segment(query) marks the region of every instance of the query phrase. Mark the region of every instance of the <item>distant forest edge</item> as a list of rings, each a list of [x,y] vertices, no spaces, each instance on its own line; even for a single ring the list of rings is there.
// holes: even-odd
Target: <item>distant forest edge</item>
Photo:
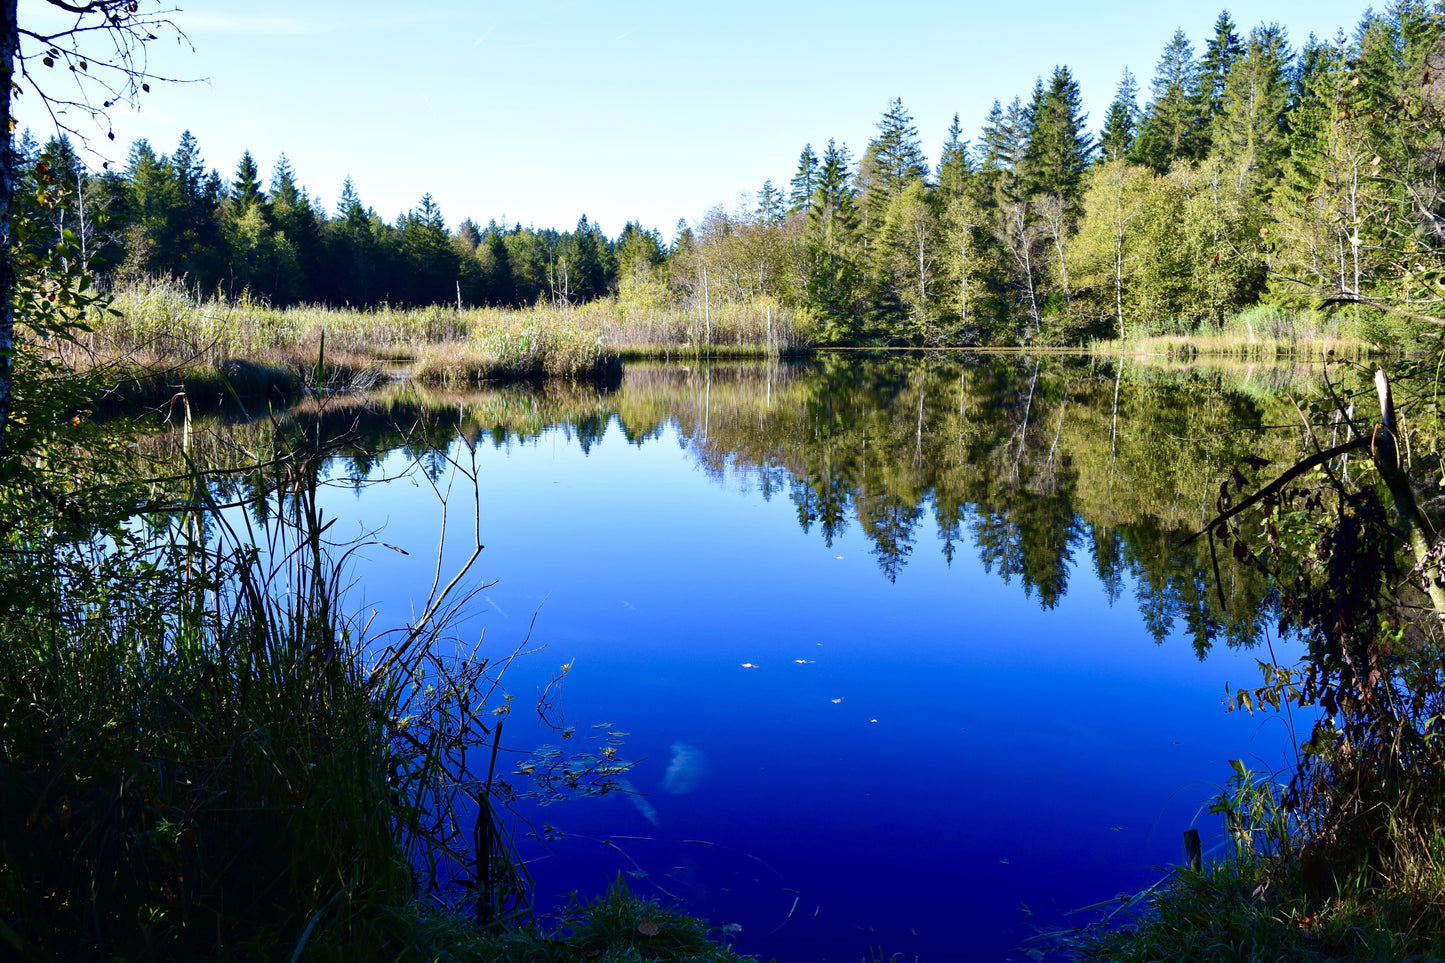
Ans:
[[[1292,47],[1282,26],[1267,23],[1243,32],[1222,12],[1202,53],[1178,30],[1160,56],[1142,108],[1140,85],[1126,68],[1097,138],[1089,129],[1078,84],[1066,66],[1058,66],[1025,97],[994,103],[975,142],[965,140],[956,114],[932,168],[903,101],[892,100],[859,158],[837,142],[803,148],[790,184],[763,183],[754,203],[712,209],[694,223],[680,221],[670,246],[657,230],[629,221],[613,239],[584,215],[570,232],[465,219],[453,232],[430,194],[391,224],[364,204],[348,178],[334,214],[318,206],[282,155],[264,188],[255,158],[247,151],[229,181],[207,167],[189,131],[169,156],[137,140],[123,170],[89,171],[63,137],[40,146],[26,131],[17,148],[23,169],[42,170],[76,198],[66,211],[34,210],[71,235],[88,266],[115,283],[158,278],[180,279],[195,296],[348,306],[568,306],[605,298],[636,311],[705,311],[740,305],[775,305],[792,313],[820,344],[1074,344],[1144,333],[1192,333],[1252,310],[1297,312],[1351,305],[1366,338],[1396,344],[1441,314],[1445,87],[1445,18],[1441,4],[1402,0],[1382,14],[1367,12],[1351,34]]]

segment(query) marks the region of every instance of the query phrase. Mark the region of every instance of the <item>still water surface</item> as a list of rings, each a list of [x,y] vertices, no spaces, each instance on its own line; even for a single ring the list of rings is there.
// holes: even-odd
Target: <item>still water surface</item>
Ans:
[[[1258,389],[1219,379],[1012,360],[848,362],[792,368],[630,369],[616,391],[555,396],[522,392],[411,400],[476,442],[451,441],[450,455],[478,467],[485,587],[458,632],[498,656],[531,639],[506,679],[518,702],[505,734],[515,749],[562,742],[529,710],[537,689],[562,664],[571,664],[557,707],[578,747],[596,752],[608,731],[624,731],[630,792],[518,809],[542,839],[518,833],[544,909],[572,890],[597,894],[621,873],[643,894],[684,899],[689,910],[728,928],[739,951],[786,960],[856,961],[876,951],[908,960],[1022,959],[1031,934],[1084,919],[1063,913],[1154,882],[1179,858],[1182,830],[1195,825],[1219,846],[1218,821],[1203,812],[1236,757],[1275,771],[1288,765],[1287,731],[1281,721],[1223,712],[1224,685],[1257,684],[1256,651],[1228,644],[1259,624],[1246,586],[1223,612],[1193,553],[1172,546],[1205,515],[1234,454],[1254,450],[1269,413]],[[359,467],[388,483],[330,489],[324,503],[340,534],[375,529],[410,556],[377,550],[357,563],[357,600],[399,622],[431,584],[440,513],[429,485],[405,468],[419,456],[415,445]],[[473,524],[454,495],[455,542]]]

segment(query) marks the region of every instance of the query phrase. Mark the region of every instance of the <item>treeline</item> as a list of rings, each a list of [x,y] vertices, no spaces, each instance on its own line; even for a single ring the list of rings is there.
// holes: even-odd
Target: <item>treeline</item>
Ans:
[[[462,303],[468,306],[532,304],[541,298],[580,303],[615,289],[618,266],[638,258],[660,263],[665,255],[659,234],[628,223],[617,240],[609,240],[584,214],[571,232],[466,220],[453,232],[430,194],[391,224],[363,204],[348,177],[334,213],[328,214],[302,185],[283,154],[264,187],[253,155],[244,152],[231,181],[205,167],[197,140],[187,131],[172,154],[157,153],[144,139],[133,144],[124,169],[89,173],[68,139],[58,137],[41,147],[25,132],[17,148],[22,174],[40,164],[73,199],[53,227],[71,230],[91,270],[119,281],[160,277],[181,279],[200,296],[238,297],[245,294],[280,305],[306,303],[359,306],[413,306]]]
[[[1368,11],[1353,32],[1292,47],[1283,26],[1266,23],[1244,32],[1223,12],[1200,54],[1181,30],[1165,46],[1141,107],[1139,83],[1126,68],[1097,137],[1089,129],[1078,84],[1066,66],[1059,66],[1026,97],[994,103],[975,142],[966,140],[956,115],[934,166],[929,165],[911,116],[900,100],[892,100],[859,158],[838,142],[804,147],[789,185],[763,184],[755,205],[710,211],[665,246],[658,231],[631,222],[612,240],[584,216],[570,233],[466,220],[452,232],[429,194],[392,224],[364,206],[348,180],[334,214],[318,208],[282,157],[265,189],[249,152],[229,182],[205,166],[189,133],[168,157],[138,141],[124,170],[87,174],[67,142],[21,143],[26,163],[46,163],[82,196],[73,216],[92,266],[114,276],[182,276],[201,293],[250,294],[279,303],[516,305],[613,297],[632,308],[706,310],[709,305],[766,300],[796,309],[822,343],[1071,343],[1144,331],[1188,331],[1264,303],[1299,309],[1350,302],[1398,318],[1434,314],[1441,296],[1441,126],[1445,97],[1436,75],[1445,67],[1445,17],[1440,3],[1400,0],[1382,15]]]
[[[1441,299],[1442,135],[1445,22],[1440,4],[1400,0],[1384,14],[1366,13],[1353,33],[1292,48],[1283,27],[1266,23],[1243,33],[1225,12],[1199,55],[1188,37],[1176,31],[1159,59],[1142,108],[1138,82],[1126,68],[1097,138],[1089,131],[1078,84],[1060,65],[1025,98],[994,103],[975,144],[965,141],[956,115],[936,166],[929,169],[911,118],[899,100],[891,102],[859,161],[831,140],[820,154],[805,146],[786,194],[765,183],[755,212],[713,212],[679,245],[743,292],[771,289],[815,314],[823,340],[850,343],[1074,343],[1143,331],[1188,331],[1264,303],[1297,310],[1347,302],[1375,320],[1437,314]],[[1398,334],[1398,327],[1376,325],[1371,334]]]

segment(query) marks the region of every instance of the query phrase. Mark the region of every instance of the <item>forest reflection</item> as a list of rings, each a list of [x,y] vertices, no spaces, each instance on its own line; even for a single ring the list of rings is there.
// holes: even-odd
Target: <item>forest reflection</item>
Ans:
[[[442,453],[459,437],[500,447],[559,431],[588,452],[615,423],[632,445],[657,441],[672,423],[700,466],[718,480],[741,476],[769,498],[788,498],[800,526],[829,545],[854,524],[865,534],[882,576],[903,579],[923,525],[934,525],[950,565],[959,552],[974,551],[988,572],[1020,585],[1046,609],[1057,605],[1082,565],[1098,576],[1112,604],[1123,601],[1128,588],[1156,641],[1182,629],[1201,657],[1219,640],[1235,647],[1254,643],[1270,615],[1272,600],[1260,574],[1218,554],[1224,592],[1216,589],[1208,539],[1183,543],[1213,515],[1221,484],[1250,456],[1283,459],[1300,444],[1289,392],[1309,387],[1311,372],[1292,368],[1168,368],[1096,357],[829,354],[802,364],[631,365],[612,387],[508,387],[464,394],[425,391],[406,384],[363,396],[308,401],[269,421],[231,422],[218,432],[193,434],[192,455],[208,466],[237,468],[256,450],[312,448],[329,457],[330,474],[365,479],[388,451],[400,449],[435,475],[446,465]],[[265,472],[250,472],[226,483],[241,488],[265,487]],[[179,431],[154,441],[163,449],[181,444]]]

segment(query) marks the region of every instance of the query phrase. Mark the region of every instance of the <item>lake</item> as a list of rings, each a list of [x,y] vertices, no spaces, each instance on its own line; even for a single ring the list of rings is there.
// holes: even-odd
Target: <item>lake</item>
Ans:
[[[1224,712],[1225,686],[1259,685],[1260,633],[1270,625],[1266,587],[1220,554],[1223,597],[1214,582],[1205,540],[1181,544],[1213,514],[1220,484],[1250,453],[1280,458],[1294,445],[1283,389],[1308,381],[1302,372],[1169,370],[1097,359],[832,354],[803,364],[631,365],[617,385],[436,394],[401,386],[376,396],[313,402],[286,415],[324,434],[352,433],[351,450],[331,462],[324,506],[341,538],[373,532],[408,555],[372,546],[353,562],[353,602],[385,625],[401,623],[434,580],[442,512],[426,473],[452,488],[442,571],[460,564],[475,524],[486,547],[456,636],[494,658],[525,647],[504,680],[515,701],[504,731],[513,769],[540,744],[633,760],[617,792],[543,805],[526,775],[512,775],[519,842],[544,912],[573,890],[596,895],[617,878],[723,926],[739,951],[797,961],[1027,959],[1032,935],[1097,917],[1072,911],[1154,883],[1182,858],[1182,831],[1199,827],[1208,851],[1223,847],[1221,825],[1206,810],[1238,757],[1261,771],[1289,768],[1290,734],[1280,718]],[[545,715],[532,711],[539,692],[563,664],[569,668]],[[476,484],[455,476],[454,463],[476,467]]]

